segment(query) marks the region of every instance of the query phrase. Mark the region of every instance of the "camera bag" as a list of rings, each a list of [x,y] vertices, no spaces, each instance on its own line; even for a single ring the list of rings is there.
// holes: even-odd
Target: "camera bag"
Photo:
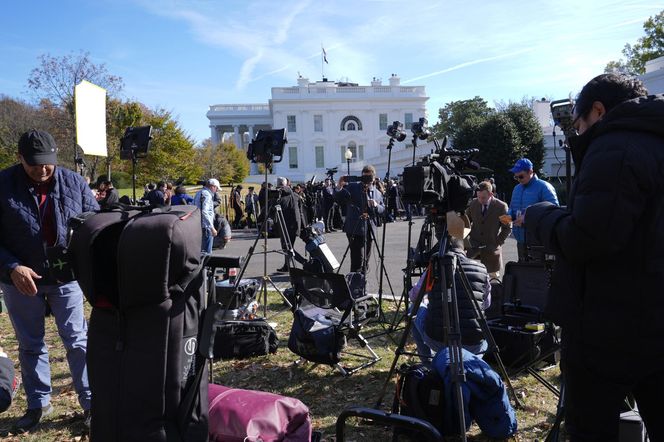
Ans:
[[[82,216],[74,221],[69,249],[75,258],[75,272],[85,296],[93,307],[88,332],[87,365],[92,398],[91,441],[206,441],[208,436],[207,365],[198,345],[204,301],[202,265],[200,252],[201,230],[200,212],[193,206],[178,206],[170,210],[147,208],[115,209]]]
[[[262,318],[248,320],[225,320],[221,321],[215,325],[215,339],[213,349],[214,359],[220,359],[224,360],[266,355],[272,353],[276,353],[279,342],[275,330]]]
[[[508,373],[515,374],[534,364],[554,364],[559,362],[558,344],[560,337],[560,328],[546,320],[543,314],[548,292],[548,271],[543,262],[507,262],[502,286],[505,303],[502,304],[500,316],[495,316],[487,321],[492,334],[500,351],[500,355]],[[491,360],[492,355],[487,353],[487,360]],[[492,299],[492,304],[496,301]]]
[[[340,362],[340,354],[346,343],[346,339],[343,333],[336,328],[332,322],[325,321],[322,317],[316,319],[308,317],[302,309],[297,308],[294,313],[294,318],[288,342],[288,348],[294,353],[311,362],[329,365],[334,365]]]
[[[258,292],[260,290],[261,284],[258,279],[242,279],[239,283],[237,289],[234,288],[235,284],[229,280],[217,281],[215,284],[215,297],[217,302],[219,302],[230,310],[245,306],[255,300]]]
[[[443,430],[443,419],[445,415],[444,385],[442,380],[437,373],[421,364],[410,365],[405,363],[399,368],[395,394],[391,412],[404,416],[414,417],[429,422],[442,434]],[[395,428],[394,432],[395,436],[409,434],[407,430],[400,428]]]

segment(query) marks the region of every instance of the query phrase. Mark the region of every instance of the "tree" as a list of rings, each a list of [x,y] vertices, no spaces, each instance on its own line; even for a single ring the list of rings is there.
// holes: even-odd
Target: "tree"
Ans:
[[[616,72],[632,75],[644,74],[646,62],[662,56],[664,56],[664,10],[645,21],[643,25],[645,36],[639,38],[634,45],[626,44],[622,51],[625,60],[610,61],[605,68],[605,73]]]
[[[73,167],[74,146],[75,122],[74,87],[84,79],[107,90],[107,96],[114,96],[122,90],[123,84],[121,77],[110,74],[107,70],[105,64],[96,64],[91,61],[89,52],[81,52],[77,54],[71,54],[59,57],[48,54],[44,54],[39,57],[39,65],[32,70],[28,79],[28,87],[34,94],[38,102],[47,103],[64,111],[63,115],[58,117],[58,127],[63,133],[60,139],[56,138],[65,164]],[[92,172],[95,172],[99,158],[84,156],[85,162],[92,166]]]
[[[512,175],[509,170],[518,158],[527,157],[533,161],[535,171],[539,173],[542,169],[545,151],[542,131],[538,121],[530,105],[524,99],[519,103],[499,103],[496,110],[489,108],[487,102],[478,96],[470,100],[464,100],[448,103],[439,112],[441,119],[437,125],[440,132],[452,136],[455,149],[479,148],[480,152],[477,159],[483,167],[491,169],[499,192],[509,197],[513,187]]]
[[[18,100],[5,96],[0,96],[0,169],[3,169],[11,165],[16,163],[17,145],[19,139],[21,135],[35,125],[38,111],[35,107],[23,101]]]
[[[434,125],[433,132],[435,137],[440,137],[447,136],[456,141],[457,135],[462,131],[464,126],[469,124],[476,125],[479,121],[483,121],[495,111],[487,105],[487,101],[478,96],[471,99],[449,102],[442,108],[439,109],[439,121]]]
[[[180,127],[178,122],[172,118],[171,113],[161,108],[150,113],[141,124],[153,126],[153,138],[150,150],[146,158],[140,161],[137,176],[139,182],[166,180],[174,181],[181,180],[185,182],[196,182],[203,172],[203,168],[198,163],[193,141]]]
[[[204,171],[203,178],[216,177],[222,183],[236,183],[241,182],[245,179],[249,172],[249,161],[246,157],[244,151],[237,149],[234,143],[228,142],[223,142],[217,145],[213,145],[211,139],[204,140],[198,150],[198,163],[203,167]]]

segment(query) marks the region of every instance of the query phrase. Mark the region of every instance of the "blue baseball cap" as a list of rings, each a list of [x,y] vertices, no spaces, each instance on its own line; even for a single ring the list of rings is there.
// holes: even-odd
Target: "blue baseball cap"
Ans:
[[[528,171],[533,169],[533,164],[529,159],[525,158],[521,158],[515,163],[514,167],[510,169],[510,172],[515,173],[517,173],[523,171]]]

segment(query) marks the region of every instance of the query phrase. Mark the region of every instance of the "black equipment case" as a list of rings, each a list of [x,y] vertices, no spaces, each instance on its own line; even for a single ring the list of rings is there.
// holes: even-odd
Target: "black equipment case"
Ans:
[[[96,213],[83,214],[73,220],[70,247],[76,276],[87,299],[93,307],[88,332],[87,363],[92,399],[91,441],[206,441],[208,437],[207,363],[198,346],[202,311],[204,307],[203,277],[200,248],[201,236],[200,212],[193,206],[179,206],[165,211],[150,208],[131,210],[117,209]]]
[[[549,272],[543,262],[508,262],[505,267],[502,289],[505,302],[501,306],[502,314],[487,321],[491,332],[499,349],[501,357],[509,373],[517,373],[537,363],[554,364],[559,361],[559,350],[560,328],[545,319],[543,314],[549,287]],[[487,355],[487,360],[491,360],[491,355]]]
[[[261,287],[260,281],[256,279],[242,279],[239,283],[236,291],[235,287],[235,283],[228,279],[226,280],[216,282],[215,293],[216,301],[231,310],[239,308],[241,306],[245,306],[256,299],[257,294]]]

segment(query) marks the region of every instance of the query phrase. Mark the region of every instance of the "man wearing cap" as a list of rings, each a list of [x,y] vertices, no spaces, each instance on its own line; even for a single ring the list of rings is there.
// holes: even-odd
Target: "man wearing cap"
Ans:
[[[528,258],[525,233],[523,223],[524,217],[527,207],[537,203],[546,201],[558,206],[558,200],[555,190],[551,184],[543,180],[539,179],[533,170],[533,164],[528,158],[521,158],[516,162],[514,166],[510,171],[514,174],[514,178],[518,183],[513,190],[508,215],[509,213],[513,226],[512,232],[517,242],[518,261],[526,261]],[[540,259],[544,256],[542,252],[533,252],[531,258]],[[503,219],[505,224],[509,222],[507,219]]]
[[[214,196],[220,187],[219,181],[214,178],[210,178],[206,182],[203,188],[197,192],[194,198],[194,203],[201,211],[202,243],[201,251],[203,255],[207,255],[211,254],[214,238],[218,233],[214,226],[215,215],[214,208]]]
[[[37,425],[43,416],[51,412],[51,385],[48,352],[44,340],[44,319],[47,308],[53,313],[59,334],[66,348],[69,366],[79,403],[85,412],[85,421],[89,424],[90,392],[86,368],[87,324],[84,316],[82,291],[76,281],[60,283],[49,274],[46,249],[66,245],[68,219],[82,212],[100,209],[83,178],[72,171],[57,165],[57,148],[53,137],[45,131],[31,130],[21,135],[18,145],[18,156],[20,163],[0,171],[0,287],[3,291],[9,315],[19,343],[19,357],[28,410],[13,426],[13,433],[28,432]]]

